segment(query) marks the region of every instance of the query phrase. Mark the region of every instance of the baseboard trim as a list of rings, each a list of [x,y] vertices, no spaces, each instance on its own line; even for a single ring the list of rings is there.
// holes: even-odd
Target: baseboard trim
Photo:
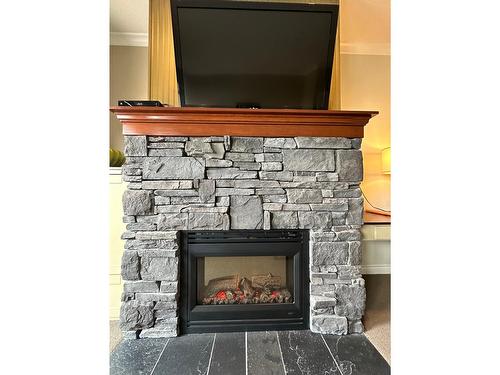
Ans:
[[[391,272],[391,268],[390,264],[380,264],[372,265],[374,264],[370,265],[362,265],[362,274],[390,274]]]

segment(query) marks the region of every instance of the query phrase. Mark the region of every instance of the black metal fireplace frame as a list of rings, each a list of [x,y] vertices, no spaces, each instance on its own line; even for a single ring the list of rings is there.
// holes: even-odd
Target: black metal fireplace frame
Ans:
[[[309,328],[309,255],[309,234],[307,230],[232,230],[228,231],[181,231],[182,242],[181,265],[180,325],[182,333],[224,332],[243,331],[274,330],[296,330]],[[197,258],[205,256],[258,256],[260,255],[293,256],[293,278],[294,282],[293,303],[251,304],[216,305],[198,305],[196,299]]]

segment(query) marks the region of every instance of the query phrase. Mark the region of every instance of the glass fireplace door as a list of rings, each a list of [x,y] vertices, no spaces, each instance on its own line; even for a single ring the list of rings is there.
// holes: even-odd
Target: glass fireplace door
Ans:
[[[291,329],[303,329],[308,327],[309,302],[308,249],[308,232],[303,230],[291,231],[268,230],[264,231],[219,231],[187,232],[183,233],[183,245],[181,257],[181,326],[183,332],[190,333],[256,330]]]
[[[293,279],[293,256],[211,256],[197,258],[197,304],[204,305],[249,304],[274,303],[293,303],[294,284]]]

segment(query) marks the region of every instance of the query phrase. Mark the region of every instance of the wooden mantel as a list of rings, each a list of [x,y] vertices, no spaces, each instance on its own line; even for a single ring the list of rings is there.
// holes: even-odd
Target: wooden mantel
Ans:
[[[372,117],[379,113],[375,111],[344,111],[322,110],[266,109],[212,108],[174,107],[136,107],[114,106],[109,108],[123,124],[123,135],[189,136],[251,136],[274,137],[305,136],[362,138],[364,134],[364,127]]]

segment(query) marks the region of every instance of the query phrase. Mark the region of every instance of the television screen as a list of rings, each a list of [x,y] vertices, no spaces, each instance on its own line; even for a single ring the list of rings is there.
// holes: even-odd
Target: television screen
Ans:
[[[229,1],[172,0],[172,12],[175,54],[181,106],[216,107],[327,109],[328,104],[338,12],[338,5],[330,5]]]

